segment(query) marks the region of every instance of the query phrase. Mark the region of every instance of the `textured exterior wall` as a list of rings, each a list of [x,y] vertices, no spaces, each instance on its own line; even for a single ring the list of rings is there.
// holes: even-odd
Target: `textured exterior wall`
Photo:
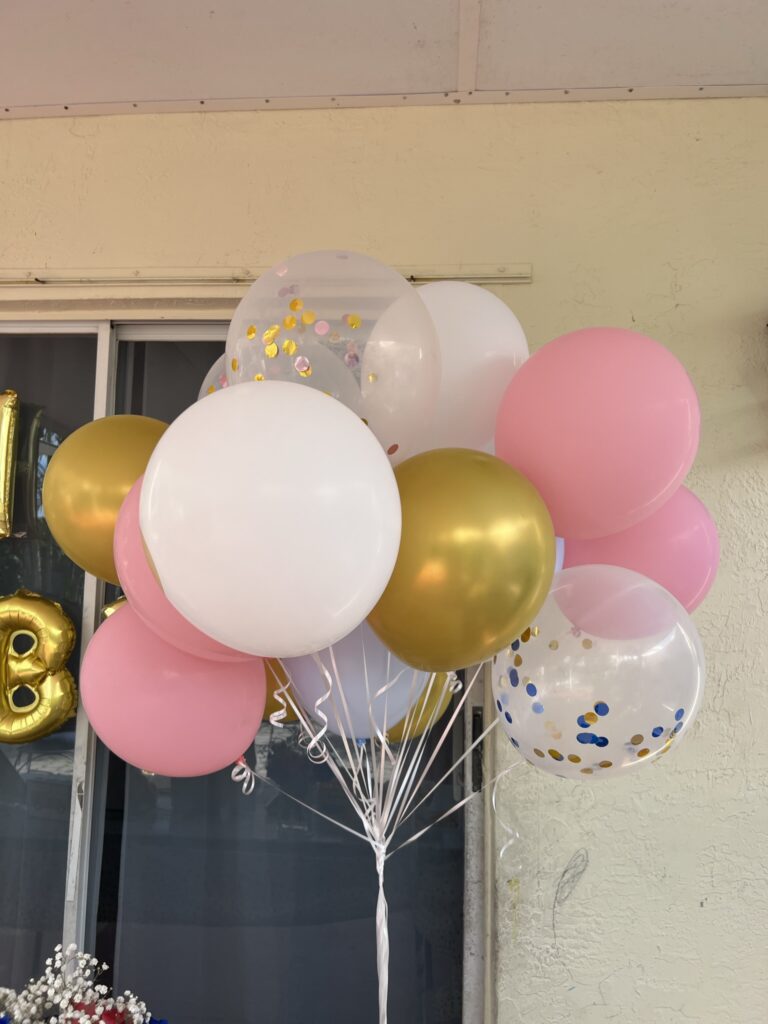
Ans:
[[[625,1024],[758,1024],[768,1019],[768,803],[766,792],[768,713],[768,559],[768,385],[765,324],[768,316],[768,100],[681,102],[147,117],[0,124],[0,269],[267,266],[285,253],[330,245],[364,249],[392,264],[533,262],[534,284],[503,289],[536,345],[567,329],[598,323],[634,326],[663,340],[684,360],[698,388],[703,406],[703,441],[691,484],[712,510],[722,531],[723,565],[715,590],[697,616],[709,659],[709,689],[699,721],[679,751],[627,781],[579,786],[522,769],[499,787],[501,817],[515,821],[523,838],[498,866],[498,1020],[500,1024],[621,1021]],[[563,873],[570,863],[587,867],[566,898],[554,903]]]

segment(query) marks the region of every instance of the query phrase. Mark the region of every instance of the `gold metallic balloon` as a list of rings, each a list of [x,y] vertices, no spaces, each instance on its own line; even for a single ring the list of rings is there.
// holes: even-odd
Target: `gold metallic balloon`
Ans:
[[[112,602],[102,607],[100,615],[100,620],[103,622],[123,606],[128,603],[126,596],[121,596]]]
[[[271,715],[282,708],[275,696],[275,692],[288,681],[286,673],[283,667],[277,659],[265,659],[265,666],[267,690],[267,696],[265,708],[263,715],[263,721],[268,723]],[[289,699],[285,698],[285,717],[281,718],[279,722],[287,724],[297,721],[297,714],[293,711]]]
[[[113,536],[118,512],[130,488],[143,473],[152,451],[168,425],[155,419],[141,416],[128,415],[107,417],[86,424],[67,437],[51,459],[43,482],[43,503],[46,520],[55,540],[69,557],[86,571],[113,583],[119,583],[113,559]]]
[[[19,410],[19,399],[16,392],[10,389],[0,393],[0,539],[7,538],[12,532],[13,507],[15,483],[16,456]]]
[[[77,702],[74,680],[65,665],[74,647],[76,636],[74,626],[59,604],[26,590],[19,590],[16,594],[0,599],[0,743],[25,743],[41,738],[55,731],[75,714]],[[30,699],[22,702],[23,695]]]
[[[431,682],[426,684],[419,699],[409,714],[387,732],[389,742],[398,743],[405,739],[413,739],[419,736],[430,726],[434,727],[447,711],[451,703],[453,694],[448,684],[448,676],[444,673],[436,673]]]
[[[389,585],[367,620],[384,644],[403,661],[421,670],[444,671],[484,661],[513,640],[533,619],[546,598],[554,571],[555,541],[550,515],[537,490],[519,473],[494,456],[466,449],[438,449],[415,456],[394,469],[401,497],[403,519],[400,552]]]

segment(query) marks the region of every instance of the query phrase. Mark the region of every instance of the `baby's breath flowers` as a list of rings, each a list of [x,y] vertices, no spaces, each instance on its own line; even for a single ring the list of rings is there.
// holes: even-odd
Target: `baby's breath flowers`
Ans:
[[[129,991],[117,996],[110,994],[110,989],[98,980],[109,967],[93,957],[80,951],[72,944],[65,950],[58,944],[52,957],[47,958],[43,975],[37,979],[31,979],[24,989],[17,993],[9,989],[0,989],[0,1024],[37,1024],[42,1021],[48,1024],[150,1024],[152,1018],[145,1004]]]

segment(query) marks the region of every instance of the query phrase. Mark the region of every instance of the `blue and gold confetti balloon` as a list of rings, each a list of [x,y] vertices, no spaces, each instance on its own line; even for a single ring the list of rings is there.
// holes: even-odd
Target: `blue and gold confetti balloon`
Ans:
[[[584,779],[605,778],[649,762],[669,751],[688,729],[700,709],[705,674],[703,649],[696,628],[682,605],[660,585],[632,571],[612,566],[577,566],[557,574],[549,596],[535,623],[493,659],[493,692],[501,724],[512,745],[533,765],[561,777]]]

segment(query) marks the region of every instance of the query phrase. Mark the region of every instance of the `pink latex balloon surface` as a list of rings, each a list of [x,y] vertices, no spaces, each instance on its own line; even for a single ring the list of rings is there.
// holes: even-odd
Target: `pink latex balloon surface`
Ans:
[[[225,646],[199,630],[180,614],[168,600],[148,564],[142,540],[139,523],[140,494],[143,476],[130,489],[119,513],[114,536],[114,557],[119,580],[131,606],[144,623],[168,643],[197,657],[220,661],[248,661],[251,655]]]
[[[262,720],[266,695],[264,666],[260,658],[238,663],[216,663],[196,658],[164,642],[144,624],[130,606],[122,606],[101,625],[88,645],[81,669],[80,692],[91,726],[108,748],[130,764],[147,771],[174,777],[205,775],[224,768],[236,761],[250,746]]]
[[[719,541],[716,527],[704,504],[686,487],[680,487],[666,504],[646,519],[625,531],[594,540],[568,540],[565,549],[565,567],[589,564],[610,564],[634,570],[662,585],[690,612],[700,604],[713,584],[719,561]]]
[[[624,530],[652,514],[672,496],[689,470],[698,448],[700,413],[694,386],[680,362],[664,346],[640,334],[620,328],[590,328],[563,335],[541,348],[520,368],[507,389],[499,408],[496,430],[496,454],[525,475],[534,484],[549,508],[557,534],[569,539],[596,538]]]

